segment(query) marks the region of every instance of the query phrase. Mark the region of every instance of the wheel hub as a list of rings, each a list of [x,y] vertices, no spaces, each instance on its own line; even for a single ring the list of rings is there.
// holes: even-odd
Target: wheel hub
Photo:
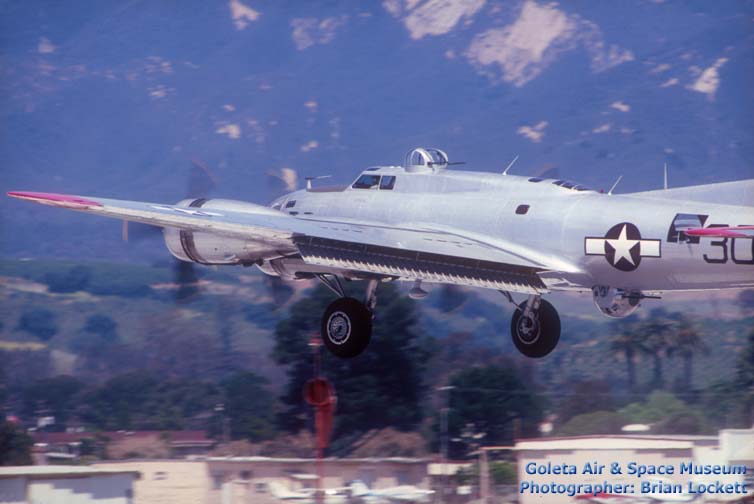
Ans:
[[[536,342],[540,336],[539,320],[535,317],[527,316],[521,316],[517,325],[517,336],[521,342],[528,345]]]
[[[350,319],[345,313],[338,311],[331,314],[327,323],[327,335],[330,341],[335,344],[338,345],[344,344],[349,338],[351,333],[351,324]]]

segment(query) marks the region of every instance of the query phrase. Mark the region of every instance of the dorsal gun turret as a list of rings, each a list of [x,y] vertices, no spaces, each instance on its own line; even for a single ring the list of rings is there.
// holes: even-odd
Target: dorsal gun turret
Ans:
[[[416,148],[407,153],[404,163],[405,171],[412,172],[438,172],[446,169],[449,163],[447,154],[442,150],[435,148]]]

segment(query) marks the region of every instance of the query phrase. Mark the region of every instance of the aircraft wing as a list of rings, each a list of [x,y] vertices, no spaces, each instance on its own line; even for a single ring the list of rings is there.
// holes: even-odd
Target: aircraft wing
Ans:
[[[558,258],[539,253],[519,244],[450,229],[427,228],[418,223],[390,226],[358,221],[299,218],[264,206],[248,204],[244,211],[231,211],[58,194],[26,192],[8,192],[11,197],[93,214],[154,225],[208,233],[251,241],[291,254],[300,254],[306,263],[391,276],[412,278],[418,275],[427,280],[533,293],[547,291],[537,273],[548,271],[577,272],[578,268]]]

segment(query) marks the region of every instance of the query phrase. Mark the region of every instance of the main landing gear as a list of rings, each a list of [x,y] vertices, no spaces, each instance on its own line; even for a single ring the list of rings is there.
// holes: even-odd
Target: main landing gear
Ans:
[[[501,291],[506,298],[516,306],[511,322],[511,333],[513,342],[517,349],[524,355],[531,358],[540,358],[549,354],[556,346],[559,340],[561,329],[560,320],[557,312],[551,304],[537,295],[530,295],[528,300],[516,305],[509,292]]]
[[[370,342],[375,308],[377,300],[375,291],[378,283],[377,279],[368,280],[364,301],[362,302],[352,297],[347,297],[337,276],[329,274],[318,274],[317,278],[339,297],[326,308],[321,321],[321,336],[324,344],[331,353],[340,358],[352,358],[361,354]],[[531,358],[541,358],[552,352],[559,341],[561,329],[559,316],[552,304],[537,295],[530,295],[526,301],[516,304],[509,292],[500,291],[516,307],[511,322],[511,332],[513,343],[522,354]]]
[[[368,281],[364,303],[352,297],[346,297],[339,280],[336,276],[325,274],[318,275],[320,281],[340,297],[332,302],[325,310],[321,323],[321,336],[324,344],[331,353],[341,358],[352,358],[357,356],[365,350],[371,340],[373,312],[376,302],[375,292],[378,282],[375,278]]]

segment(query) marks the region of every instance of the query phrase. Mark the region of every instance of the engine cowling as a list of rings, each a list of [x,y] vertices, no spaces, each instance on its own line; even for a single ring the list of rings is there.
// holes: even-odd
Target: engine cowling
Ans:
[[[596,285],[592,289],[594,301],[600,312],[609,317],[614,318],[622,318],[631,314],[640,306],[641,292],[633,290],[628,290],[607,286]]]
[[[173,256],[181,260],[203,264],[221,265],[244,264],[253,264],[275,252],[271,248],[258,243],[240,239],[218,236],[211,233],[189,231],[172,228],[164,228],[163,233],[166,246]],[[251,212],[258,213],[260,207],[242,201],[215,199],[187,199],[180,202],[175,206],[206,210],[224,210],[236,212]]]

